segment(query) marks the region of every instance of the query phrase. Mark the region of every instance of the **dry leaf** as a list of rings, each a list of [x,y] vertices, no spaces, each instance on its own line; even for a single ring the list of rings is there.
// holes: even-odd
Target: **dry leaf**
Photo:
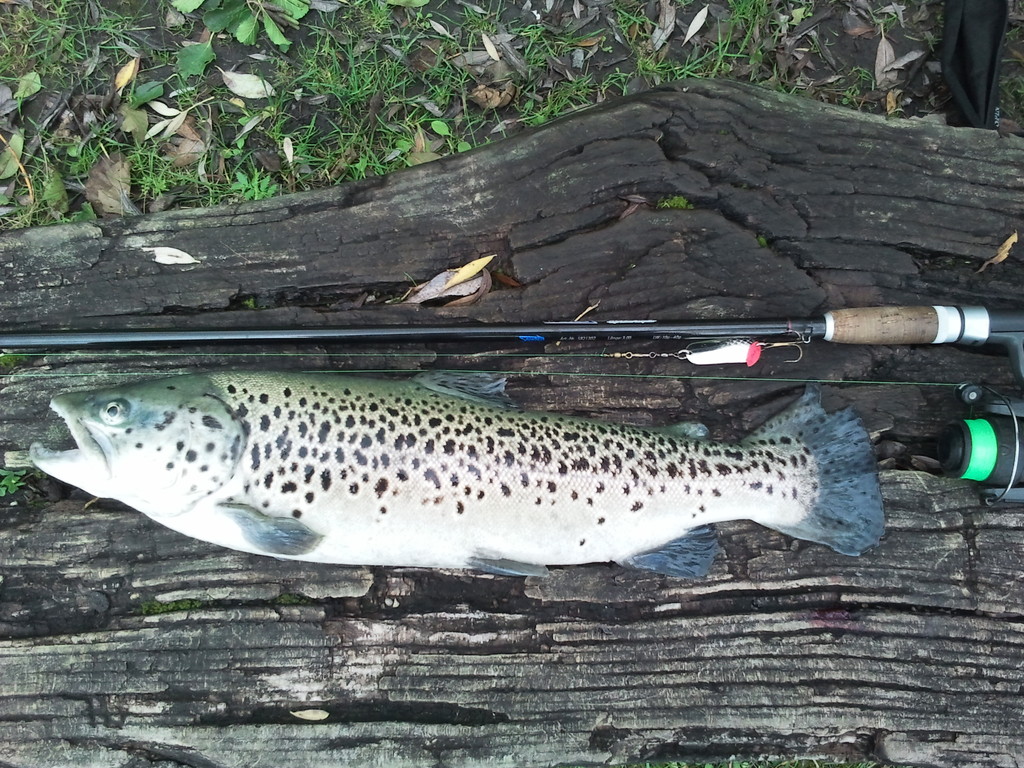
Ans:
[[[480,273],[479,277],[471,279],[471,283],[478,286],[476,291],[471,294],[447,303],[445,306],[453,307],[462,306],[467,306],[475,303],[490,291],[492,287],[492,282],[490,273],[485,269]]]
[[[480,272],[495,258],[496,254],[491,255],[474,260],[455,271],[454,274],[443,287],[442,290],[445,290],[468,280],[476,275]]]
[[[182,250],[173,247],[160,246],[156,247],[142,247],[142,251],[147,251],[153,254],[153,261],[160,264],[169,265],[186,265],[199,263],[197,259],[190,254]]]
[[[306,710],[299,710],[289,712],[295,717],[303,720],[312,721],[322,721],[327,719],[331,715],[328,711],[317,709],[308,709]]]
[[[507,106],[515,96],[517,92],[516,85],[509,83],[500,88],[482,85],[478,85],[469,95],[469,98],[481,107],[487,109],[495,109]]]
[[[661,0],[659,18],[657,25],[654,30],[651,37],[651,46],[652,50],[657,51],[663,47],[674,30],[677,13],[675,3],[671,0]]]
[[[984,262],[976,272],[981,273],[989,266],[1003,262],[1008,258],[1011,249],[1018,240],[1018,232],[1014,231],[999,247],[995,256]]]
[[[274,88],[266,81],[255,75],[221,70],[222,77],[226,87],[233,93],[241,98],[258,99],[268,98],[276,94]]]
[[[132,82],[139,71],[140,59],[136,57],[123,66],[117,73],[114,82],[115,88],[119,93],[126,86]]]
[[[168,118],[174,117],[181,113],[181,110],[171,107],[164,103],[156,100],[154,100],[147,103],[146,105],[155,112],[163,117]]]
[[[895,115],[899,109],[899,98],[902,94],[902,90],[892,90],[886,93],[886,113],[889,117]]]
[[[118,216],[133,213],[133,207],[128,196],[130,189],[130,164],[122,154],[116,153],[112,155],[100,158],[90,171],[85,184],[85,196],[98,215]]]
[[[692,37],[697,34],[704,25],[707,19],[709,11],[709,5],[705,5],[704,8],[697,12],[687,29],[683,42],[684,46]]]
[[[443,299],[458,299],[462,304],[474,302],[489,291],[492,285],[490,274],[483,268],[496,256],[492,255],[475,260],[458,269],[447,270],[437,275],[428,282],[415,287],[406,299],[406,303],[416,304]]]
[[[853,37],[866,37],[875,34],[875,28],[858,15],[852,12],[848,12],[843,19],[844,32]]]
[[[880,37],[876,53],[874,73],[877,88],[881,89],[885,89],[896,82],[896,75],[890,71],[890,67],[896,60],[895,52],[892,46],[883,34]]]
[[[482,42],[489,57],[495,61],[500,60],[500,55],[495,46],[487,34],[481,33]]]
[[[184,137],[173,137],[163,148],[165,156],[172,158],[173,167],[185,167],[196,163],[207,152],[207,146],[203,141]]]
[[[455,39],[453,35],[440,23],[432,19],[428,19],[428,22],[433,29],[437,32],[443,36],[453,40]]]
[[[289,137],[285,137],[282,142],[282,149],[287,163],[290,165],[294,164],[294,148],[292,139]]]

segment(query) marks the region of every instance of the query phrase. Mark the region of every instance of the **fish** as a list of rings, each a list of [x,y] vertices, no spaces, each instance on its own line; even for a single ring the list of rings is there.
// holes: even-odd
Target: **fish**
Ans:
[[[714,523],[746,518],[788,536],[825,545],[842,554],[857,555],[877,544],[884,530],[884,511],[872,446],[859,417],[850,409],[826,414],[817,387],[809,387],[791,406],[736,443],[714,442],[701,425],[686,422],[659,427],[635,427],[562,414],[523,410],[506,394],[504,377],[474,372],[429,371],[399,380],[340,374],[232,371],[188,374],[99,390],[59,394],[50,406],[65,422],[77,447],[63,452],[32,444],[29,455],[36,468],[95,496],[118,500],[181,534],[233,549],[286,559],[350,565],[462,568],[515,576],[545,576],[549,567],[604,562],[681,578],[698,578],[708,573],[718,549]]]

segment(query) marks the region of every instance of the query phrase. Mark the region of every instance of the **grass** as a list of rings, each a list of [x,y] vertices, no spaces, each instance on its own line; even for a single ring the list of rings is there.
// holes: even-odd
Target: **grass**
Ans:
[[[903,22],[893,11],[864,12],[868,38],[850,38],[840,24],[848,4],[821,0],[732,0],[715,6],[691,41],[683,40],[688,25],[707,4],[700,0],[675,0],[676,22],[665,42],[658,42],[661,5],[643,0],[619,0],[582,7],[582,15],[549,16],[498,0],[459,3],[437,0],[422,8],[401,8],[380,0],[344,0],[329,12],[310,11],[287,36],[292,42],[286,53],[260,32],[254,46],[244,46],[226,32],[209,39],[215,65],[181,63],[186,44],[205,41],[202,12],[180,15],[167,0],[58,0],[29,7],[0,3],[0,84],[16,92],[26,78],[38,78],[39,92],[14,99],[18,108],[0,116],[0,137],[22,145],[20,165],[0,163],[0,229],[88,218],[97,214],[96,165],[106,157],[123,158],[129,170],[126,195],[139,212],[266,198],[386,173],[472,148],[614,97],[683,77],[733,77],[859,109],[885,111],[885,93],[876,92],[872,67],[877,36],[884,33],[901,54],[914,45],[934,45],[939,22],[927,2],[908,3]],[[268,98],[242,97],[228,89],[217,68],[262,77],[276,92]],[[143,136],[167,116],[155,111],[161,106],[188,112],[179,130]],[[789,36],[804,20],[832,5],[834,15],[794,43]],[[1006,78],[1006,103],[1020,105],[1024,78]],[[894,116],[927,112],[935,98],[926,94],[909,108],[902,103]],[[138,55],[139,71],[118,89],[114,77]],[[3,148],[5,162],[16,155]]]

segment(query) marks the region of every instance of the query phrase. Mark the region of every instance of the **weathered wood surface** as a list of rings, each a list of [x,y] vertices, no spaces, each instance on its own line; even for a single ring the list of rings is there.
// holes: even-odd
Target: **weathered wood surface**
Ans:
[[[1020,726],[1024,680],[1024,514],[1020,507],[984,508],[968,485],[900,469],[883,473],[889,531],[879,548],[855,560],[741,522],[720,526],[724,552],[707,579],[692,583],[600,565],[560,569],[547,581],[408,569],[318,567],[228,552],[181,537],[115,504],[71,496],[41,506],[6,508],[0,518],[0,766],[535,766],[610,764],[658,758],[785,755],[867,757],[922,766],[1017,766],[1024,747]],[[734,84],[692,81],[605,106],[489,147],[384,178],[258,203],[0,235],[5,326],[208,325],[570,319],[597,302],[594,318],[812,316],[828,308],[889,303],[985,303],[995,308],[1019,306],[1024,279],[1014,260],[977,275],[974,270],[1024,219],[1021,141],[928,123],[890,122]],[[280,368],[399,369],[452,366],[509,370],[513,394],[527,405],[641,423],[703,419],[718,437],[736,436],[781,406],[802,379],[1013,383],[1004,358],[958,349],[841,348],[818,344],[792,365],[783,349],[752,370],[713,370],[750,380],[706,381],[680,361],[539,355],[472,358],[447,348],[337,349],[295,346],[271,363]],[[179,370],[269,365],[261,347],[239,346],[224,355],[47,354],[4,379],[0,448],[19,451],[35,439],[68,442],[45,403],[57,391]],[[825,387],[826,406],[854,403],[887,452],[926,453],[942,424],[962,414],[947,387],[867,383]],[[496,291],[471,308],[413,310],[363,299],[397,296],[414,280],[491,252],[522,287]],[[626,195],[688,197],[694,210],[627,210]],[[181,247],[200,261],[189,267],[160,266],[142,247]],[[154,603],[197,600],[189,610],[147,616]],[[291,712],[324,709],[328,719],[309,723]],[[547,353],[594,353],[599,347],[561,345]]]

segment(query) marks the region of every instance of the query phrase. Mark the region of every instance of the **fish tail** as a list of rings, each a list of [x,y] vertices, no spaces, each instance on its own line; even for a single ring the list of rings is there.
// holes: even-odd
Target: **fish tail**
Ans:
[[[817,470],[818,490],[800,518],[782,522],[763,520],[768,527],[797,538],[821,543],[844,555],[858,555],[877,544],[884,531],[884,513],[875,457],[868,434],[859,417],[849,408],[829,414],[821,407],[819,387],[808,387],[803,396],[788,409],[771,420],[750,436],[747,440],[786,435],[797,438],[809,451]]]

